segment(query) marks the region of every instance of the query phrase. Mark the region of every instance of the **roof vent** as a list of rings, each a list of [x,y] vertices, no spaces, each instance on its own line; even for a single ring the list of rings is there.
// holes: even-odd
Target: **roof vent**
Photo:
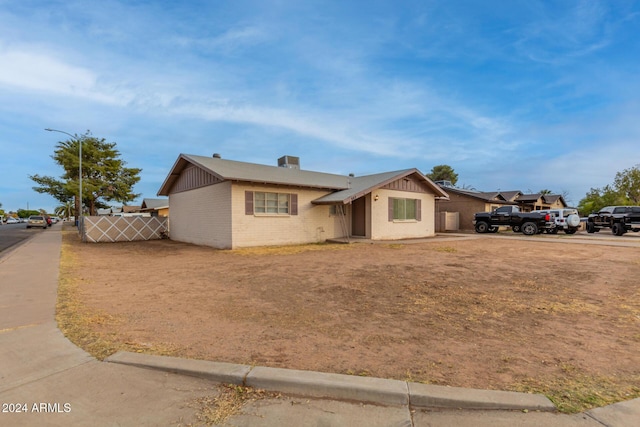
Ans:
[[[278,159],[278,166],[281,167],[292,169],[300,169],[300,161],[299,157],[285,155]]]
[[[219,153],[215,153],[211,156],[214,158],[216,158],[221,159],[221,155]]]

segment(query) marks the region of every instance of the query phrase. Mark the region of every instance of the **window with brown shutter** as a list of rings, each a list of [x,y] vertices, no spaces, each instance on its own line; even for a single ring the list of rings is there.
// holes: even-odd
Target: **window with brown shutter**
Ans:
[[[265,215],[298,215],[298,199],[297,194],[264,192],[246,192],[245,207],[246,214]],[[251,202],[249,202],[249,193],[251,193]],[[249,208],[252,211],[249,213]]]
[[[253,215],[254,213],[254,193],[251,191],[245,191],[245,215]]]

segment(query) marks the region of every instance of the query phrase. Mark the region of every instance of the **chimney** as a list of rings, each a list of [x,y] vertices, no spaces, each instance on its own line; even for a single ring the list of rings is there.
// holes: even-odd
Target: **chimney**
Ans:
[[[211,156],[214,158],[221,159],[221,155],[219,153],[215,153]]]
[[[292,169],[300,169],[300,161],[299,157],[285,155],[278,159],[278,166],[281,167]]]

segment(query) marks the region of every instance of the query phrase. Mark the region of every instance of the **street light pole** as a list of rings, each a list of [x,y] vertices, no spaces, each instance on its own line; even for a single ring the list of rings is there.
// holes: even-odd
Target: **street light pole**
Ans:
[[[80,226],[83,234],[84,234],[83,223],[82,225],[83,210],[82,173],[82,139],[78,138],[79,146],[79,198],[80,218],[78,223]],[[62,133],[70,136],[71,138],[76,139],[76,136],[64,131],[48,128],[46,128],[45,131],[56,132]],[[76,212],[76,216],[79,214]],[[84,241],[84,236],[82,236],[82,237]]]

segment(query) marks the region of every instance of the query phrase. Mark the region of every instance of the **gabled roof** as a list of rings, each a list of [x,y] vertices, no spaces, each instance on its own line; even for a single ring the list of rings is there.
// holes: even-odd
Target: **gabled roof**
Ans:
[[[500,192],[483,192],[464,190],[456,188],[451,188],[447,187],[446,192],[452,193],[461,195],[477,199],[485,202],[505,204],[514,204],[514,203],[505,199]]]
[[[522,192],[518,190],[513,190],[515,191],[500,191],[500,194],[506,199],[504,200],[512,201],[512,202],[516,200],[516,198],[522,194]]]
[[[564,199],[562,195],[558,195],[548,194],[542,196],[547,203],[552,204],[556,203],[559,200],[561,200],[563,206],[567,206],[567,204]]]
[[[140,208],[141,210],[148,209],[150,210],[164,208],[168,208],[169,206],[169,200],[166,198],[159,199],[149,198],[144,198],[142,204]]]
[[[311,203],[318,204],[346,204],[392,182],[406,177],[412,175],[425,184],[435,193],[437,197],[448,198],[446,192],[415,168],[358,177],[348,177],[350,181],[350,188],[332,193],[315,200]]]
[[[536,194],[522,194],[515,199],[515,201],[520,202],[535,202],[539,200],[542,196],[542,194],[538,193]]]
[[[450,187],[446,187],[446,191],[450,193],[462,195],[478,199],[487,202],[507,204],[528,203],[535,203],[542,198],[544,202],[551,204],[556,203],[559,199],[565,207],[567,205],[562,195],[552,194],[543,194],[539,193],[533,194],[524,194],[520,191],[516,190],[512,191],[483,192],[475,191],[471,191]]]
[[[167,197],[173,184],[183,170],[190,164],[196,165],[222,180],[249,182],[318,188],[334,190],[348,189],[351,177],[345,176],[283,167],[263,165],[229,160],[224,160],[220,158],[181,154],[178,158],[157,194]]]
[[[158,195],[167,196],[176,180],[184,169],[191,164],[198,166],[221,180],[283,185],[324,189],[336,192],[312,201],[317,204],[324,204],[347,203],[391,182],[412,175],[421,181],[439,197],[447,198],[447,193],[434,183],[415,168],[358,177],[331,174],[284,167],[272,166],[228,160],[224,160],[220,158],[180,154],[172,169],[159,190]]]

